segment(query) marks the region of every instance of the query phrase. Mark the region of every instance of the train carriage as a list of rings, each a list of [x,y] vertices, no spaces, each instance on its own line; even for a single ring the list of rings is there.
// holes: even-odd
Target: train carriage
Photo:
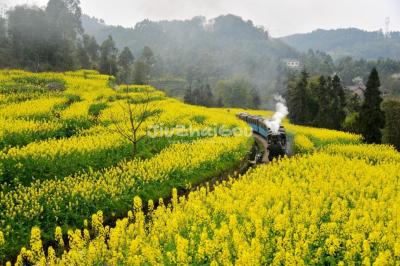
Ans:
[[[247,113],[240,113],[236,115],[240,119],[248,123],[254,133],[258,134],[267,140],[268,146],[267,148],[269,160],[272,160],[274,157],[283,156],[286,154],[286,133],[285,129],[281,124],[278,131],[274,133],[267,125],[269,121],[260,116],[251,115]]]

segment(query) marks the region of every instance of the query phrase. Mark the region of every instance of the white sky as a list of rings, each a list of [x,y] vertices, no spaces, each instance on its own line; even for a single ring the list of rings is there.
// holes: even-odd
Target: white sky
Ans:
[[[390,17],[390,30],[400,31],[400,0],[80,0],[83,13],[99,18],[103,18],[107,24],[132,27],[138,22],[146,18],[153,20],[189,19],[197,15],[203,15],[210,19],[222,14],[231,13],[253,21],[257,25],[261,25],[268,29],[272,36],[277,37],[296,33],[309,32],[317,28],[328,29],[354,27],[367,30],[377,30],[384,27],[386,17]],[[18,4],[36,4],[40,6],[45,6],[48,0],[0,0],[0,3],[6,3],[9,7]]]

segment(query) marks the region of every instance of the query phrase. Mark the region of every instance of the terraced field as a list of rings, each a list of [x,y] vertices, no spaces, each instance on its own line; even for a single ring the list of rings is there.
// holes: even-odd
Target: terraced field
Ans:
[[[285,124],[288,132],[294,139],[295,156],[281,159],[250,169],[245,174],[233,177],[211,186],[202,182],[236,167],[245,158],[253,142],[250,136],[238,133],[247,129],[247,125],[235,118],[235,114],[244,110],[208,108],[186,105],[146,86],[110,87],[111,79],[91,71],[84,71],[60,74],[34,74],[17,71],[1,72],[1,81],[10,84],[24,77],[38,92],[18,92],[15,97],[2,93],[1,118],[10,128],[2,127],[2,190],[0,194],[0,250],[3,264],[10,258],[18,265],[151,265],[399,265],[400,257],[400,154],[390,146],[363,144],[360,136],[343,132]],[[150,91],[152,98],[151,103],[161,109],[160,119],[149,119],[140,134],[148,134],[147,128],[162,124],[175,130],[144,139],[135,158],[129,154],[129,143],[110,129],[112,120],[124,124],[124,114],[119,107],[127,99],[139,105]],[[66,85],[61,92],[50,92],[35,87],[47,86],[31,79],[46,79]],[[40,101],[53,103],[34,110],[21,108],[16,115],[10,113],[10,106],[32,106]],[[220,128],[237,128],[236,134],[220,135]],[[179,194],[184,189],[196,187],[197,183],[202,185],[188,194]],[[191,131],[199,134],[182,134]]]
[[[2,99],[0,106],[0,122],[2,126],[0,132],[0,179],[1,183],[0,204],[0,262],[15,257],[22,247],[29,244],[30,229],[35,226],[53,231],[59,224],[65,230],[72,228],[82,228],[85,220],[98,210],[104,210],[104,218],[112,221],[126,213],[130,208],[132,198],[139,195],[147,199],[156,199],[168,196],[172,188],[186,188],[233,168],[244,159],[252,144],[251,138],[232,135],[223,137],[213,130],[223,126],[229,128],[246,128],[243,123],[235,119],[231,112],[186,105],[179,101],[165,97],[163,93],[147,86],[132,86],[110,87],[113,82],[111,77],[101,75],[94,71],[85,71],[62,73],[46,73],[36,74],[15,70],[0,72],[0,88]],[[131,143],[114,129],[118,125],[127,124],[123,106],[127,101],[136,105],[144,105],[144,101],[159,108],[160,114],[157,120],[151,118],[145,121],[137,134],[146,136],[149,129],[156,123],[172,129],[166,133],[162,131],[144,138],[138,145],[138,151],[132,159]],[[43,239],[47,242],[52,239],[52,232]],[[204,130],[208,134],[199,134]]]

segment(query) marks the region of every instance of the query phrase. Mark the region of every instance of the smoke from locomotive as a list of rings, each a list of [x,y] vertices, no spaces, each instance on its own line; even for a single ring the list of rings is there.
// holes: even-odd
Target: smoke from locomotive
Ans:
[[[267,127],[270,128],[273,133],[278,133],[282,120],[289,114],[287,106],[285,104],[285,100],[279,95],[277,95],[273,98],[277,101],[276,106],[276,111],[273,116],[271,120],[265,120],[266,122]]]

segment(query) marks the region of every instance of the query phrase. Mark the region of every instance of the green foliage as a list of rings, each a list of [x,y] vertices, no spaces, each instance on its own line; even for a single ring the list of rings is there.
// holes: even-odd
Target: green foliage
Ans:
[[[118,72],[117,79],[118,83],[122,83],[127,84],[131,83],[132,79],[132,71],[133,71],[132,67],[134,62],[134,57],[131,51],[128,47],[125,47],[118,57],[118,62],[119,68],[120,68]]]
[[[57,153],[44,156],[40,154],[34,155],[29,150],[29,145],[21,149],[27,151],[19,153],[17,150],[12,149],[1,155],[3,167],[3,174],[0,178],[2,182],[11,182],[15,184],[20,184],[29,185],[34,179],[50,179],[56,177],[60,178],[81,171],[92,169],[99,169],[110,166],[124,159],[129,157],[131,148],[129,144],[122,142],[111,147],[99,147],[89,150],[74,150],[71,146],[71,150],[61,150]]]
[[[12,77],[12,82],[13,81],[17,84],[21,84],[37,86],[42,87],[47,87],[50,85],[48,84],[52,84],[56,83],[59,84],[61,90],[65,89],[66,84],[65,80],[58,78],[49,77],[49,78],[33,76],[14,76],[16,77]]]
[[[310,49],[305,53],[301,55],[300,60],[302,64],[307,70],[310,74],[311,75],[330,75],[334,72],[335,66],[334,62],[332,58],[329,54],[322,52],[318,50],[315,51]]]
[[[314,124],[315,126],[320,127],[332,129],[341,129],[345,118],[345,107],[346,103],[345,101],[344,90],[341,84],[340,78],[336,75],[332,78],[328,76],[326,79],[323,75],[320,77],[318,85],[315,92],[315,97],[317,100],[318,107],[318,111],[315,117]]]
[[[7,20],[1,16],[0,17],[0,66],[4,66],[7,65],[10,61],[11,60],[9,52],[10,50],[10,43],[8,38],[7,37],[7,28],[6,26]]]
[[[74,103],[81,101],[81,97],[79,95],[71,94],[67,94],[65,95],[66,101],[63,103],[57,104],[53,106],[52,111],[54,116],[58,118],[60,117],[60,113],[61,111],[66,109]]]
[[[380,83],[379,76],[377,70],[373,68],[369,77],[364,95],[365,98],[361,108],[359,120],[360,130],[364,138],[367,143],[381,143],[382,135],[381,130],[385,124],[385,119],[383,111],[380,108],[382,101],[381,93],[379,89],[380,87]]]
[[[103,110],[107,108],[107,104],[105,103],[101,102],[99,103],[94,103],[89,106],[88,112],[93,118],[97,119],[101,112]]]
[[[359,117],[359,113],[357,112],[353,112],[349,114],[348,114],[345,119],[343,123],[343,128],[344,130],[349,132],[356,133],[360,132]]]
[[[345,98],[346,100],[346,109],[348,113],[350,113],[359,112],[361,109],[361,100],[358,94],[350,92]]]
[[[186,91],[184,98],[184,102],[186,103],[198,105],[207,106],[209,107],[214,105],[214,98],[209,84],[205,85],[201,83],[194,86],[196,87],[193,89],[189,87]]]
[[[117,55],[118,51],[115,45],[115,43],[110,34],[107,39],[101,44],[100,49],[100,63],[99,65],[100,73],[107,74],[112,76],[116,75],[118,70],[117,67]]]
[[[223,106],[230,107],[255,108],[254,103],[255,99],[257,104],[257,95],[254,94],[255,89],[252,83],[246,78],[234,78],[234,79],[223,81],[218,82],[216,86],[216,93],[223,104]]]
[[[319,84],[318,84],[316,92],[315,92],[319,108],[314,121],[315,125],[317,125],[324,128],[333,128],[333,122],[334,122],[331,116],[331,111],[330,107],[332,99],[332,96],[330,92],[331,82],[332,81],[329,76],[326,80],[324,76],[321,76],[319,80]]]
[[[299,78],[297,82],[293,82],[289,83],[289,86],[287,90],[287,103],[289,111],[289,117],[292,122],[296,124],[310,124],[310,105],[311,97],[310,93],[308,89],[309,80],[309,74],[305,69],[301,73]]]
[[[336,75],[332,78],[330,77],[320,76],[317,81],[315,77],[310,79],[307,72],[303,70],[298,79],[290,82],[288,87],[287,98],[287,102],[289,110],[289,117],[293,123],[333,129],[341,130],[345,117],[346,100],[343,87],[342,87],[340,78]]]
[[[345,110],[346,106],[346,102],[345,93],[344,89],[341,83],[341,80],[338,75],[334,75],[333,80],[332,78],[331,96],[332,94],[331,111],[332,117],[330,118],[334,121],[333,125],[333,129],[341,129],[343,123],[346,116]]]
[[[67,99],[67,104],[70,105],[77,102],[81,101],[81,97],[78,95],[72,94],[68,94],[65,96]]]
[[[11,44],[8,48],[8,53],[13,55],[10,61],[4,65],[8,66],[26,68],[36,71],[53,70],[64,70],[76,67],[75,53],[75,47],[77,36],[82,30],[80,22],[81,11],[77,0],[50,0],[45,10],[36,7],[22,6],[16,6],[8,12],[8,37]]]
[[[197,116],[193,116],[191,119],[192,121],[199,124],[203,124],[207,118],[205,116],[199,115],[195,115]]]
[[[400,99],[391,98],[389,99],[385,99],[382,104],[382,108],[385,113],[385,127],[383,131],[382,142],[391,144],[395,146],[400,151]]]
[[[385,84],[388,89],[389,87],[389,90],[393,95],[400,96],[400,71],[396,74],[394,74],[388,78],[387,83]]]
[[[134,83],[139,85],[143,85],[148,83],[148,77],[150,70],[149,65],[147,65],[144,61],[140,60],[136,60],[134,66]]]

